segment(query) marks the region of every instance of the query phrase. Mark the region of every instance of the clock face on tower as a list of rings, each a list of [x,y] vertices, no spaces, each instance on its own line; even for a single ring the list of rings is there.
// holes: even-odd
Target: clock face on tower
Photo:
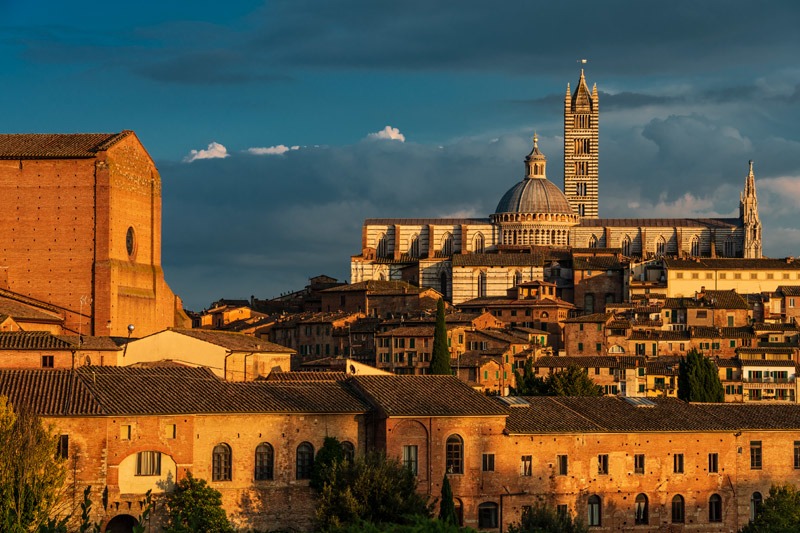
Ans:
[[[134,255],[136,242],[135,241],[135,235],[133,227],[129,227],[126,234],[126,247],[128,255],[131,257]]]

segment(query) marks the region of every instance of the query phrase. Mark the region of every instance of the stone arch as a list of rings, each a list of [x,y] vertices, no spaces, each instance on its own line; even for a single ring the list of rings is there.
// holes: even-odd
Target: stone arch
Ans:
[[[388,249],[388,240],[386,234],[382,233],[377,240],[376,253],[377,257],[382,258],[387,257]]]
[[[448,256],[452,255],[453,251],[453,236],[450,232],[446,232],[443,236],[441,240],[441,251],[444,256]]]
[[[484,253],[485,249],[485,239],[482,233],[478,231],[473,238],[473,253]]]
[[[622,255],[628,257],[632,256],[631,249],[632,239],[627,233],[622,239],[621,243]]]
[[[417,468],[417,480],[422,481],[428,480],[429,474],[428,455],[429,457],[428,446],[429,441],[427,428],[421,422],[414,420],[402,420],[394,426],[392,433],[396,434],[403,435],[402,442],[393,452],[403,461],[403,446],[416,446]]]
[[[420,258],[420,246],[419,235],[415,233],[410,239],[409,244],[409,255],[413,258]]]
[[[592,234],[588,242],[588,247],[591,248],[596,248],[598,245],[598,240],[596,236],[597,235]]]
[[[133,533],[134,528],[138,523],[137,519],[130,515],[124,514],[113,517],[107,524],[105,530],[106,533]]]

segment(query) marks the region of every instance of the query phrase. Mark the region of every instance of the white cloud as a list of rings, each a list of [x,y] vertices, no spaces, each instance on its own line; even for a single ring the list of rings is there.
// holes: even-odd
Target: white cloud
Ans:
[[[375,139],[396,140],[401,142],[405,142],[405,136],[400,132],[398,128],[392,127],[387,125],[384,129],[374,133],[369,133],[367,136],[368,139]]]
[[[215,142],[211,142],[206,150],[191,150],[189,154],[183,160],[184,162],[189,163],[199,159],[210,159],[225,158],[229,157],[226,147],[219,143]]]
[[[268,147],[256,147],[248,148],[247,152],[254,155],[281,155],[289,151],[294,151],[299,149],[300,147],[296,145],[294,146],[288,147],[282,144],[274,146]]]

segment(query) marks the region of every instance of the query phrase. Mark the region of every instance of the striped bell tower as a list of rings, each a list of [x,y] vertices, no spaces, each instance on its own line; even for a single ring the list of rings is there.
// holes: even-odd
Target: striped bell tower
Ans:
[[[599,101],[596,83],[590,92],[587,86],[583,69],[581,69],[580,78],[573,94],[568,83],[566,91],[564,114],[564,192],[574,212],[584,218],[599,218],[598,172]]]

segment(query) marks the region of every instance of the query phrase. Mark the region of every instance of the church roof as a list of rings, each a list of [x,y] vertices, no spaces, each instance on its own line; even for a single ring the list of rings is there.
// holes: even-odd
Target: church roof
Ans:
[[[126,130],[120,133],[87,133],[65,134],[0,134],[0,159],[43,159],[54,158],[58,159],[87,158],[94,157],[97,152],[105,150],[133,132]]]
[[[454,254],[452,258],[452,264],[454,267],[461,266],[544,266],[545,260],[545,255],[538,250],[531,253],[484,254],[473,253],[471,254]]]
[[[737,227],[741,225],[740,219],[736,218],[635,218],[615,219],[599,218],[597,219],[582,219],[576,227]]]

